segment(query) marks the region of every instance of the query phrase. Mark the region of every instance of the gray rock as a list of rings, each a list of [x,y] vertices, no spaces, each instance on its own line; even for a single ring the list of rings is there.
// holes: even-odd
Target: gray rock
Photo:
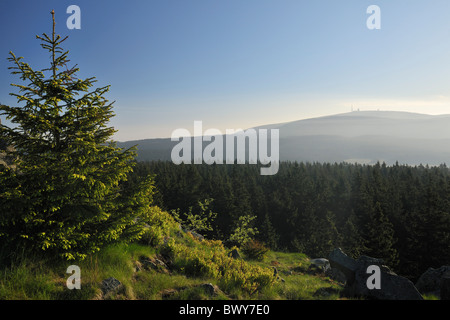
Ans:
[[[160,292],[162,300],[163,299],[169,299],[171,298],[179,292],[178,290],[174,289],[165,289]]]
[[[227,255],[235,259],[240,259],[241,257],[237,249],[234,249]]]
[[[141,256],[139,259],[139,261],[143,268],[148,270],[149,269],[156,269],[157,266],[156,265],[149,257]]]
[[[387,300],[423,300],[423,298],[417,289],[411,281],[392,272],[387,266],[383,265],[383,260],[366,256],[362,256],[356,260],[349,257],[340,249],[335,249],[330,253],[329,260],[332,267],[341,270],[346,277],[346,281],[345,294],[354,297],[363,297],[368,299]],[[380,269],[380,277],[381,289],[369,289],[367,285],[367,280],[373,274],[367,273],[367,268],[372,265],[377,265]]]
[[[321,274],[326,274],[327,271],[331,268],[330,265],[329,260],[328,260],[324,258],[315,258],[317,259],[312,259],[310,260],[310,264],[308,268],[307,273],[312,275]]]
[[[278,276],[278,271],[276,267],[274,266],[272,266],[274,272],[273,275],[274,277]]]
[[[154,260],[156,265],[162,267],[162,268],[166,268],[167,270],[167,265],[162,261],[159,259],[155,258]]]
[[[342,284],[345,284],[347,280],[345,275],[340,270],[336,268],[330,267],[325,273],[325,275],[329,277],[329,278]]]
[[[309,266],[318,269],[319,269],[325,273],[326,273],[327,270],[331,268],[329,260],[328,260],[324,258],[318,258],[314,259],[311,259],[310,261],[311,265]]]
[[[450,300],[450,275],[446,276],[445,276],[441,279],[440,290],[440,299],[443,300]]]
[[[169,273],[169,271],[168,267],[164,262],[157,258],[153,258],[144,256],[139,257],[139,263],[141,264],[144,269],[148,270],[152,269],[162,273]]]
[[[203,236],[200,234],[194,231],[189,231],[194,238],[200,241],[203,241],[204,240],[204,236]]]
[[[176,288],[165,289],[160,292],[162,300],[163,299],[176,299],[178,294],[184,291],[185,290],[195,288],[201,288],[208,296],[213,297],[214,297],[220,294],[224,294],[219,288],[217,285],[213,285],[212,283],[205,283],[201,284],[192,286],[184,286]]]
[[[339,270],[343,273],[346,278],[347,282],[352,283],[354,280],[355,272],[357,268],[357,264],[355,260],[347,256],[340,248],[336,248],[331,252],[329,256],[329,260],[331,267]]]
[[[121,282],[113,277],[111,277],[102,281],[101,289],[104,296],[108,294],[116,291],[120,289],[122,286]]]
[[[294,273],[290,270],[283,270],[281,271],[284,275],[288,275],[288,276],[293,274]]]
[[[411,281],[392,272],[387,272],[380,267],[380,271],[381,289],[369,289],[367,286],[367,280],[370,275],[367,271],[368,264],[363,264],[355,273],[355,281],[353,284],[353,289],[357,295],[365,296],[372,299],[383,300],[422,300],[424,299]]]
[[[214,285],[210,283],[204,283],[206,284],[201,284],[200,287],[203,288],[206,293],[210,296],[216,296],[220,294],[222,292],[217,285]]]
[[[442,279],[445,277],[450,276],[450,266],[441,266],[439,269],[430,268],[423,273],[420,277],[416,283],[416,288],[423,294],[432,294],[440,297],[441,285]]]

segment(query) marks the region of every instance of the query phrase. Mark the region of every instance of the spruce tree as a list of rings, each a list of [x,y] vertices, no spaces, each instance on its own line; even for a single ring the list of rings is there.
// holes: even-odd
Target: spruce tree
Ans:
[[[261,228],[261,233],[260,237],[263,242],[270,248],[274,250],[278,249],[278,244],[280,236],[279,235],[273,225],[270,218],[268,213],[264,214],[264,219]]]
[[[368,214],[368,222],[365,228],[365,239],[367,246],[367,253],[376,258],[382,258],[391,268],[395,268],[398,264],[398,253],[394,246],[396,242],[393,226],[386,215],[384,214],[379,202],[376,202],[373,209]]]
[[[148,207],[151,201],[153,180],[149,177],[127,189],[126,176],[131,172],[136,154],[135,148],[121,150],[111,139],[116,130],[107,124],[114,115],[112,104],[104,97],[110,86],[92,88],[96,78],[76,79],[77,67],[68,68],[68,51],[64,51],[60,45],[67,39],[55,34],[55,18],[52,10],[53,26],[52,35],[35,36],[41,41],[41,47],[50,53],[50,67],[37,71],[11,52],[8,59],[12,64],[12,74],[19,75],[24,84],[11,84],[19,89],[19,93],[10,93],[19,101],[17,106],[0,105],[0,112],[16,126],[0,126],[0,137],[13,147],[8,152],[15,160],[16,169],[0,166],[0,243],[11,251],[22,249],[53,254],[69,259],[82,259],[109,243],[120,240],[127,241],[139,238],[142,233]]]
[[[344,252],[353,258],[358,259],[362,252],[367,251],[365,244],[364,238],[360,234],[360,230],[359,230],[356,216],[353,210],[351,210],[350,214],[347,219],[342,232],[342,240],[341,242]]]

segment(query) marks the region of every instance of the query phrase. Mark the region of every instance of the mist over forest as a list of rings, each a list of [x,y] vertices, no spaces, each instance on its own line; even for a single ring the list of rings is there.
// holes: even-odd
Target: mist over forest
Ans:
[[[255,127],[256,132],[260,129],[278,129],[280,136],[279,144],[280,152],[279,157],[280,161],[327,162],[341,162],[371,164],[379,162],[384,162],[389,165],[397,163],[411,165],[425,165],[436,166],[450,161],[450,115],[429,115],[404,112],[382,111],[354,111],[354,112],[277,124]],[[117,143],[121,147],[126,148],[138,144],[138,161],[171,160],[171,151],[178,142],[167,138],[121,142]],[[203,148],[209,143],[203,141]]]

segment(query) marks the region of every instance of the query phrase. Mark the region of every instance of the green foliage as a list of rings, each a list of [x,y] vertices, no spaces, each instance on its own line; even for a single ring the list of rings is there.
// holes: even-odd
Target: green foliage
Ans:
[[[143,177],[140,182],[131,186],[126,183],[127,176],[132,170],[136,149],[121,150],[110,139],[115,130],[107,125],[113,115],[112,104],[104,97],[110,86],[92,89],[95,78],[79,79],[75,76],[78,68],[67,69],[68,51],[63,51],[61,45],[67,38],[63,39],[53,31],[51,38],[46,34],[37,37],[41,42],[42,48],[50,53],[50,67],[37,71],[10,52],[10,58],[12,74],[17,74],[25,84],[11,84],[19,89],[19,93],[10,93],[19,101],[17,106],[0,105],[0,110],[15,126],[11,128],[4,125],[0,126],[0,138],[13,147],[6,153],[15,160],[16,169],[0,165],[0,205],[2,212],[0,219],[0,237],[2,245],[13,251],[19,248],[26,248],[32,251],[43,251],[69,260],[82,259],[109,243],[121,240],[128,241],[139,238],[142,234],[144,222],[140,217],[145,213],[152,198],[153,182],[152,177]]]
[[[180,272],[192,277],[211,278],[217,279],[219,286],[225,291],[237,288],[251,295],[264,287],[269,286],[276,280],[271,269],[257,266],[240,259],[237,260],[228,256],[227,251],[221,241],[211,240],[205,240],[201,242],[197,242],[194,246],[177,242],[172,238],[164,244],[161,253],[171,258],[174,262],[174,268]]]
[[[214,199],[205,199],[202,201],[198,201],[197,204],[198,206],[197,213],[192,212],[194,210],[192,206],[190,206],[187,213],[181,213],[179,208],[171,211],[172,216],[181,224],[185,226],[189,230],[193,232],[212,231],[212,223],[217,216],[217,213],[212,212],[209,208],[213,200]]]
[[[198,242],[190,243],[190,248],[196,248],[195,252],[201,259],[196,259],[185,250],[175,259],[176,265],[170,274],[151,269],[136,269],[137,263],[141,256],[155,257],[159,254],[156,248],[138,244],[117,244],[111,245],[81,261],[76,261],[82,272],[81,290],[70,290],[65,287],[68,275],[65,271],[69,263],[62,261],[57,263],[43,260],[38,257],[23,257],[13,265],[6,267],[0,266],[0,299],[21,300],[78,300],[109,299],[113,300],[126,299],[150,300],[169,299],[277,299],[339,299],[338,295],[316,295],[322,288],[340,288],[325,278],[304,274],[304,271],[298,271],[298,266],[307,263],[309,258],[299,253],[268,252],[264,262],[233,260],[222,253],[220,242]],[[124,285],[118,292],[105,296],[101,295],[101,281],[113,276]],[[205,283],[215,283],[223,293],[213,297],[206,293],[200,285]],[[171,240],[171,247],[177,247],[179,251],[186,246],[182,234]],[[203,261],[212,255],[211,247],[217,247],[213,268],[206,268]],[[187,265],[191,262],[204,268],[202,273],[180,268],[183,264]],[[271,265],[275,265],[285,281],[275,280]],[[228,264],[220,269],[228,276],[213,272],[218,268],[219,261]],[[165,298],[163,292],[174,292]],[[218,274],[218,278],[211,276]]]
[[[252,239],[253,240],[246,241],[243,245],[241,249],[242,251],[248,259],[262,261],[269,250],[268,248],[264,246],[265,245],[260,242]]]
[[[252,223],[256,218],[256,216],[246,215],[238,218],[234,228],[233,232],[230,236],[229,240],[231,243],[235,243],[239,246],[243,246],[249,241],[258,233],[258,229],[256,227],[252,227]]]
[[[377,201],[373,210],[369,215],[369,220],[366,228],[367,232],[366,235],[367,247],[370,248],[366,251],[372,256],[382,258],[388,265],[394,268],[398,265],[398,253],[394,246],[395,245],[394,232],[393,227],[388,218],[383,213],[380,205]]]
[[[154,206],[150,208],[143,219],[146,223],[142,237],[140,240],[141,243],[155,247],[161,245],[165,239],[171,235],[176,228],[177,228],[178,224],[169,213],[163,211],[158,207]]]

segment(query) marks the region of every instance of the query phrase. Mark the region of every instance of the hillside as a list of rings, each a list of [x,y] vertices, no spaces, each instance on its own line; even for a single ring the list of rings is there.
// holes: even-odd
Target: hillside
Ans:
[[[83,261],[67,262],[50,261],[43,258],[18,257],[20,262],[14,263],[12,267],[2,267],[0,275],[0,299],[15,300],[65,300],[69,299],[84,300],[216,300],[256,299],[273,300],[305,300],[338,299],[342,285],[322,275],[309,274],[308,268],[310,264],[308,257],[300,253],[284,253],[271,251],[260,261],[250,259],[243,254],[240,258],[229,257],[230,248],[226,249],[220,241],[202,239],[192,233],[184,231],[168,214],[155,207],[153,211],[155,224],[150,227],[146,236],[140,243],[113,245]],[[70,264],[79,266],[81,271],[81,290],[69,290],[66,286],[66,279],[70,276],[64,272]],[[109,288],[104,284],[109,281]]]
[[[353,162],[372,164],[377,162],[396,163],[412,165],[426,164],[431,165],[438,165],[450,162],[450,115],[431,115],[403,112],[364,111],[348,113],[256,127],[253,129],[279,129],[280,137],[280,161],[329,162]],[[126,147],[138,144],[138,160],[171,160],[170,154],[172,149],[178,142],[173,142],[167,139],[148,139],[136,141],[120,142],[119,146]],[[204,142],[204,147],[209,143]]]

